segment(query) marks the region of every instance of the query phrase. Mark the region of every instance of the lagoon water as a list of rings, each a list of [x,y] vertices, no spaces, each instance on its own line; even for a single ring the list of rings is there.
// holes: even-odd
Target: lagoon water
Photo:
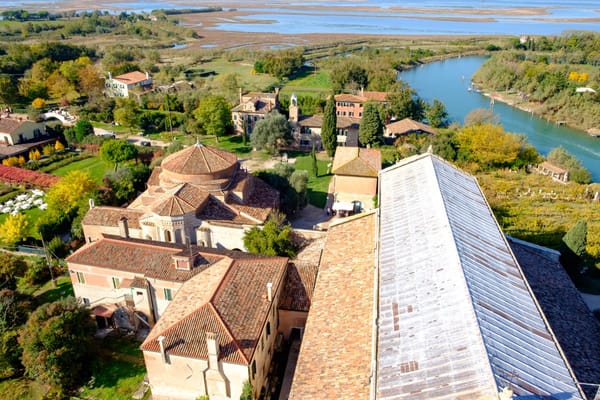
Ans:
[[[243,23],[226,19],[212,29],[248,32],[271,32],[295,34],[317,33],[403,35],[553,35],[573,30],[599,30],[596,18],[600,18],[600,4],[598,0],[530,0],[525,3],[511,0],[456,0],[436,1],[432,0],[410,1],[368,0],[287,2],[282,0],[269,2],[257,0],[222,0],[217,4],[225,9],[232,7],[251,14],[239,18]],[[146,12],[162,8],[200,8],[206,5],[193,0],[164,0],[132,1],[122,2],[101,0],[93,3],[95,9],[106,10]],[[9,0],[0,0],[0,8],[23,8],[31,10],[60,10],[62,3],[69,1],[72,5],[72,0]],[[500,11],[509,9],[536,9],[535,15],[508,15]],[[90,9],[89,2],[81,2],[81,8]]]
[[[525,134],[532,145],[536,147],[541,154],[546,155],[551,149],[562,146],[578,158],[591,173],[595,182],[600,182],[600,138],[594,138],[583,132],[557,125],[497,101],[492,105],[489,97],[477,92],[467,90],[470,84],[470,78],[484,61],[485,57],[476,56],[470,57],[455,58],[428,64],[409,70],[404,71],[399,74],[399,78],[405,81],[418,92],[419,96],[430,102],[436,98],[444,103],[451,119],[462,124],[465,116],[471,111],[478,108],[492,108],[494,113],[498,115],[505,130],[509,132]]]

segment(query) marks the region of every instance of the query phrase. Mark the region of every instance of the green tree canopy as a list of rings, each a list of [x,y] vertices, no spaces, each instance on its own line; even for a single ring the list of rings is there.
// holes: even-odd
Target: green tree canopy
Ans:
[[[332,94],[327,100],[325,107],[321,132],[321,138],[323,146],[330,158],[334,157],[337,144],[337,131],[336,127],[337,123],[336,109],[334,96]]]
[[[576,157],[570,154],[564,147],[560,146],[550,151],[547,157],[548,161],[553,164],[565,169],[569,172],[569,179],[578,183],[586,184],[591,182],[591,174]]]
[[[372,145],[381,142],[383,138],[383,125],[377,105],[373,102],[368,102],[364,104],[363,113],[359,129],[359,141],[362,146]]]
[[[95,330],[95,324],[91,318],[89,309],[82,305],[73,296],[55,302],[42,305],[35,311],[31,315],[25,326],[19,339],[23,352],[22,361],[27,376],[42,383],[65,389],[71,389],[83,382],[89,377],[95,352],[92,335]]]
[[[417,95],[416,91],[403,81],[399,81],[395,86],[392,91],[388,94],[386,98],[389,104],[387,111],[387,116],[399,119],[409,118],[418,121],[422,121],[425,108],[425,104]]]
[[[292,239],[292,230],[290,225],[279,226],[275,218],[271,218],[265,223],[264,228],[254,227],[247,231],[243,239],[244,245],[249,253],[273,256],[282,256],[291,257],[295,256],[297,249]]]
[[[561,261],[566,268],[571,272],[579,271],[580,267],[585,263],[587,257],[587,253],[586,249],[587,245],[587,222],[584,220],[580,220],[563,236],[561,246]]]
[[[77,142],[81,143],[86,136],[94,134],[94,130],[93,126],[89,120],[85,119],[79,119],[73,128],[75,133],[75,137]]]
[[[138,107],[135,101],[129,99],[123,98],[125,99],[117,99],[116,102],[115,108],[113,112],[114,120],[121,125],[130,129],[131,133],[133,130],[133,128],[138,126],[139,120],[139,112]]]
[[[442,102],[435,98],[432,103],[426,106],[425,111],[425,117],[429,125],[436,128],[445,127],[447,123],[448,114],[445,106]]]
[[[107,140],[103,142],[100,148],[100,157],[104,160],[115,164],[115,172],[119,164],[125,161],[131,160],[136,158],[138,154],[138,150],[136,146],[124,140]]]
[[[291,128],[286,118],[276,110],[266,115],[264,119],[257,121],[255,126],[251,134],[251,143],[253,147],[260,150],[265,149],[270,152],[273,153],[277,152],[280,148],[290,144],[292,140]]]
[[[229,132],[233,125],[231,117],[231,108],[227,100],[221,96],[209,96],[208,98],[202,99],[198,107],[194,111],[194,115],[200,122],[206,134],[214,134],[218,138]]]
[[[0,290],[8,289],[12,290],[16,289],[17,283],[17,278],[24,276],[27,266],[24,260],[20,257],[7,253],[2,252],[0,255]]]

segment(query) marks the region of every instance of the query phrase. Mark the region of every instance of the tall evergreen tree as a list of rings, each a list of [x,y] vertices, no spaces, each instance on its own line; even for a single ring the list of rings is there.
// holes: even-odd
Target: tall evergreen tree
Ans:
[[[370,145],[381,142],[383,135],[383,124],[376,104],[372,102],[367,102],[364,106],[362,118],[359,129],[359,140],[361,145],[364,146]]]
[[[581,267],[585,265],[587,251],[586,253],[587,239],[587,222],[584,220],[580,220],[563,236],[561,246],[561,262],[566,267],[569,272],[579,271]]]
[[[321,130],[321,136],[323,147],[331,158],[335,155],[335,151],[337,146],[337,136],[336,132],[337,118],[336,113],[335,100],[333,94],[327,100],[324,112],[323,118],[323,122]]]

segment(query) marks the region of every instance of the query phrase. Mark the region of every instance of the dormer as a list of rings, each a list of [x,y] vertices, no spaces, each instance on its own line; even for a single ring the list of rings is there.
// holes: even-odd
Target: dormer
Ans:
[[[172,255],[172,258],[175,269],[180,270],[185,270],[189,271],[194,267],[195,257],[196,256],[190,255],[187,256],[178,254],[179,255]]]

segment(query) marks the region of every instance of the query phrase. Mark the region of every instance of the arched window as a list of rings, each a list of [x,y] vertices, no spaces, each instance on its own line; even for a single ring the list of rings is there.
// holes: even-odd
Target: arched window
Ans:
[[[166,242],[170,242],[172,241],[171,236],[171,232],[167,230],[165,230],[164,233],[165,240]]]

